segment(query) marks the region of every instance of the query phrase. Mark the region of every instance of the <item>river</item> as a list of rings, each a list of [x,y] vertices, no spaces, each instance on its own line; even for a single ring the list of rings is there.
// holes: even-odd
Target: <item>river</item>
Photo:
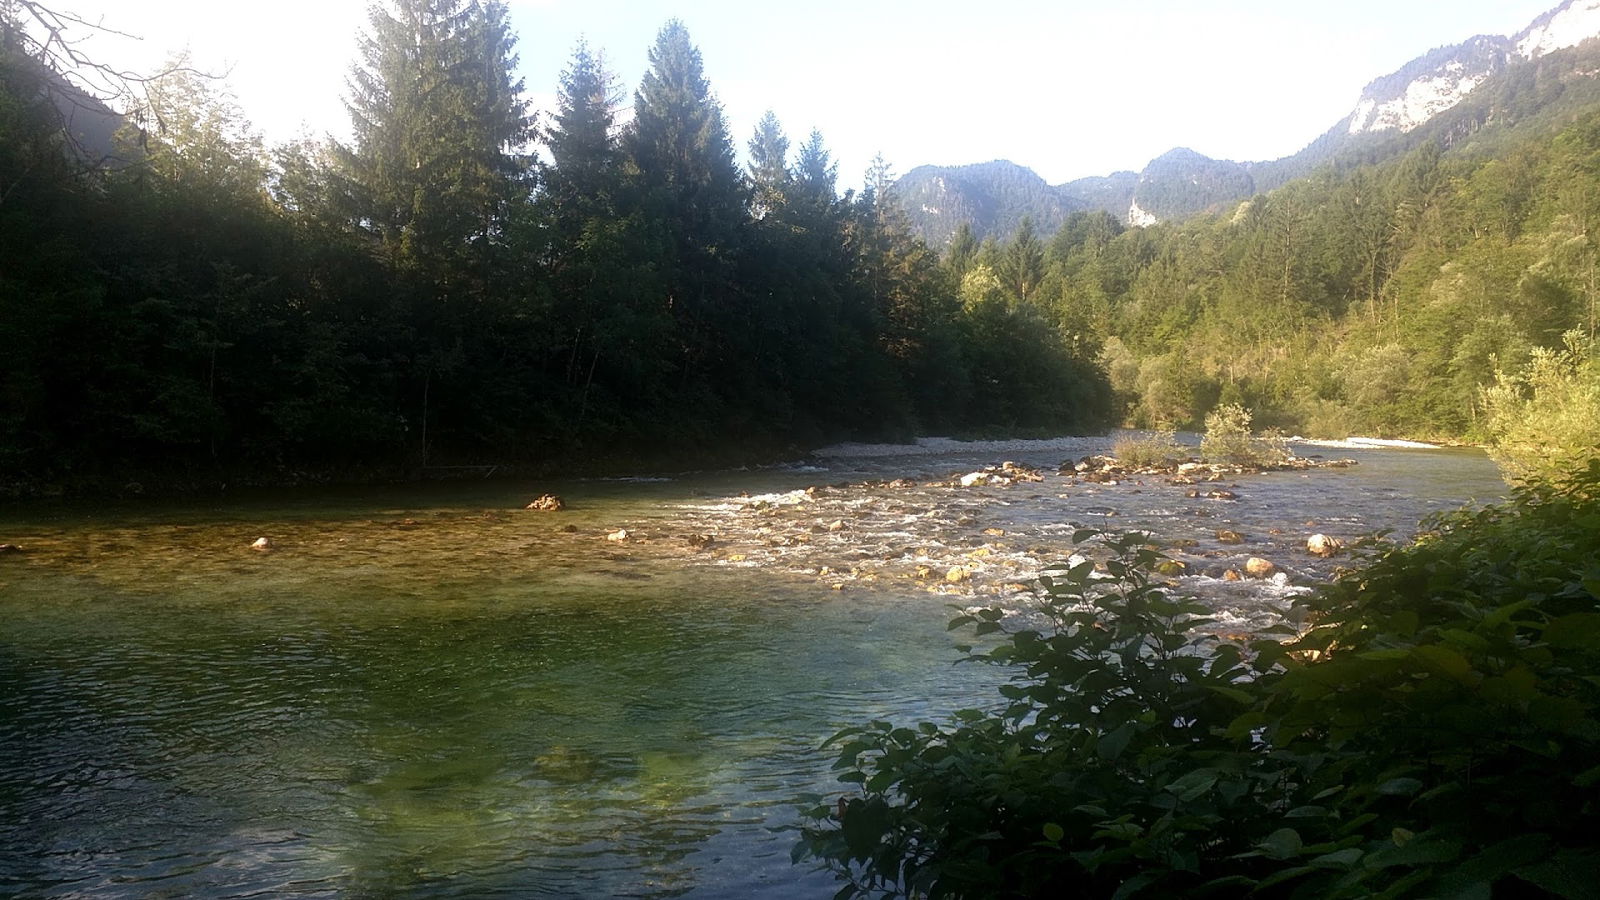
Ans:
[[[1493,464],[1476,451],[1297,446],[1299,453],[1355,458],[1355,467],[1244,476],[1222,485],[1237,498],[1217,499],[1156,477],[1093,485],[1055,473],[1060,462],[1108,449],[1109,437],[997,443],[839,446],[799,465],[660,478],[534,483],[480,482],[96,507],[27,507],[0,512],[0,541],[23,549],[0,557],[0,895],[24,897],[829,897],[835,888],[827,875],[789,865],[798,795],[836,789],[817,745],[839,727],[883,716],[907,722],[992,703],[999,672],[953,664],[962,635],[944,630],[953,608],[993,602],[1014,606],[1041,565],[1068,557],[1075,526],[1149,530],[1191,566],[1179,584],[1210,601],[1224,629],[1245,630],[1276,619],[1305,584],[1341,564],[1302,551],[1311,531],[1348,539],[1384,527],[1406,532],[1425,514],[1504,493]],[[1005,460],[1044,468],[1044,481],[960,488],[950,478]],[[1276,580],[1224,580],[1248,555],[1272,559],[1284,571]],[[565,512],[527,512],[520,507],[546,490],[566,499]],[[1220,544],[1221,530],[1242,532],[1244,545]]]

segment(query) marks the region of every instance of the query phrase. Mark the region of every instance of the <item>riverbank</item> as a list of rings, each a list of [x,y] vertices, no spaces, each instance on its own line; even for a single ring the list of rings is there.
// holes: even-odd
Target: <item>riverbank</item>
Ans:
[[[805,458],[810,451],[800,445],[782,441],[746,441],[709,447],[637,449],[577,453],[539,460],[490,461],[480,458],[445,459],[426,465],[390,461],[318,466],[219,466],[213,469],[142,467],[41,478],[14,475],[0,476],[0,501],[43,505],[186,498],[255,497],[266,493],[462,481],[521,481],[555,478],[562,479],[676,475],[690,472],[773,465]]]

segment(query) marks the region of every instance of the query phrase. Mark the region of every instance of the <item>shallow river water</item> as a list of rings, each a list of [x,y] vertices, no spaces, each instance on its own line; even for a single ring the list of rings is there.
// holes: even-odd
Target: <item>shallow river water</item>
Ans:
[[[1015,602],[1041,566],[1070,556],[1075,526],[1148,531],[1190,567],[1178,584],[1208,599],[1228,630],[1246,630],[1277,619],[1303,585],[1338,566],[1301,550],[1312,531],[1348,539],[1383,527],[1406,531],[1427,513],[1504,493],[1493,464],[1474,451],[1295,446],[1298,452],[1356,459],[1354,467],[1244,476],[1221,485],[1238,499],[1212,499],[1152,476],[1104,486],[1054,474],[1060,462],[1107,449],[1109,437],[1050,441],[831,447],[803,465],[636,480],[430,485],[208,503],[0,510],[0,540],[24,551],[0,555],[0,895],[26,897],[828,897],[834,888],[827,876],[788,864],[798,795],[834,789],[819,743],[837,728],[880,716],[909,721],[991,703],[1000,672],[953,664],[961,635],[944,631],[953,606]],[[962,488],[951,478],[1006,459],[1044,468],[1044,481]],[[1284,572],[1275,580],[1222,580],[1249,555],[1272,559]],[[547,514],[519,508],[544,490],[562,494],[569,509]],[[1243,533],[1243,546],[1218,542],[1223,529]]]

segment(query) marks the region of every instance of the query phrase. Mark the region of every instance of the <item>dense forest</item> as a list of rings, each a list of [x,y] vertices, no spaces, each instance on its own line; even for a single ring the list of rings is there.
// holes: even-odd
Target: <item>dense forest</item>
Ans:
[[[1075,213],[1053,237],[1040,237],[1026,224],[1008,241],[979,244],[960,234],[946,253],[946,265],[967,285],[997,275],[1050,311],[1052,321],[1104,344],[1103,361],[1130,421],[1148,427],[1193,427],[1219,402],[1253,408],[1257,423],[1320,436],[1359,434],[1456,440],[1492,440],[1521,425],[1536,380],[1568,382],[1573,417],[1585,417],[1592,448],[1600,439],[1593,359],[1600,295],[1600,115],[1592,112],[1552,132],[1538,131],[1489,153],[1449,152],[1433,141],[1385,163],[1329,167],[1211,217],[1131,230],[1104,213]],[[1535,427],[1553,429],[1564,424],[1547,414]]]
[[[881,160],[847,191],[819,131],[795,146],[769,112],[739,154],[689,31],[677,20],[661,28],[642,82],[627,100],[599,51],[580,44],[563,73],[555,113],[536,119],[526,104],[504,3],[469,0],[398,0],[374,10],[346,91],[352,136],[266,147],[222,84],[177,64],[145,83],[108,152],[89,147],[68,121],[99,104],[74,86],[67,57],[38,39],[38,3],[0,2],[0,490],[114,489],[137,477],[184,485],[394,476],[459,465],[695,463],[773,456],[834,439],[1093,431],[1120,422],[1159,429],[1197,425],[1220,402],[1249,407],[1257,424],[1326,437],[1360,434],[1532,444],[1555,432],[1569,447],[1600,444],[1594,339],[1600,301],[1600,117],[1565,56],[1511,71],[1401,146],[1371,147],[1209,217],[1131,230],[1105,212],[1072,213],[1053,236],[1024,221],[1006,241],[978,241],[964,228],[939,255],[916,238]]]
[[[771,113],[748,141],[748,167],[741,169],[722,111],[685,25],[669,21],[649,52],[649,69],[627,107],[601,52],[579,45],[559,83],[559,110],[536,121],[523,97],[504,3],[469,0],[401,0],[374,8],[348,88],[352,137],[266,148],[222,84],[179,65],[147,82],[109,160],[74,141],[65,119],[95,104],[64,77],[62,57],[37,37],[38,4],[0,4],[0,387],[0,470],[10,489],[116,487],[135,474],[188,485],[409,473],[443,465],[744,459],[843,437],[896,438],[918,433],[1093,429],[1108,423],[1111,397],[1088,336],[1062,331],[1004,291],[964,293],[935,255],[913,237],[891,196],[888,166],[874,165],[861,189],[841,192],[825,140],[814,130],[796,151]]]

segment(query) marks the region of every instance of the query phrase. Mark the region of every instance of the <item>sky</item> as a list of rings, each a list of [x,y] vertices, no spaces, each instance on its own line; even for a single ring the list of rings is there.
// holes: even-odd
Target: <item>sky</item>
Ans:
[[[682,18],[699,48],[741,154],[758,118],[771,108],[797,147],[815,126],[835,156],[843,188],[858,185],[873,156],[880,152],[898,175],[922,164],[954,165],[1006,158],[1033,169],[1052,183],[1132,168],[1178,145],[1224,160],[1265,160],[1295,153],[1349,112],[1365,84],[1433,48],[1481,34],[1513,34],[1560,0],[1102,0],[995,0],[988,2],[841,0],[772,3],[759,0],[509,0],[527,95],[537,109],[552,107],[559,76],[580,37],[604,52],[630,103],[657,31],[669,18]],[[363,0],[51,0],[48,4],[137,37],[85,33],[84,52],[111,64],[146,72],[185,48],[198,68],[224,76],[246,114],[269,143],[349,132],[342,99],[367,5]]]

